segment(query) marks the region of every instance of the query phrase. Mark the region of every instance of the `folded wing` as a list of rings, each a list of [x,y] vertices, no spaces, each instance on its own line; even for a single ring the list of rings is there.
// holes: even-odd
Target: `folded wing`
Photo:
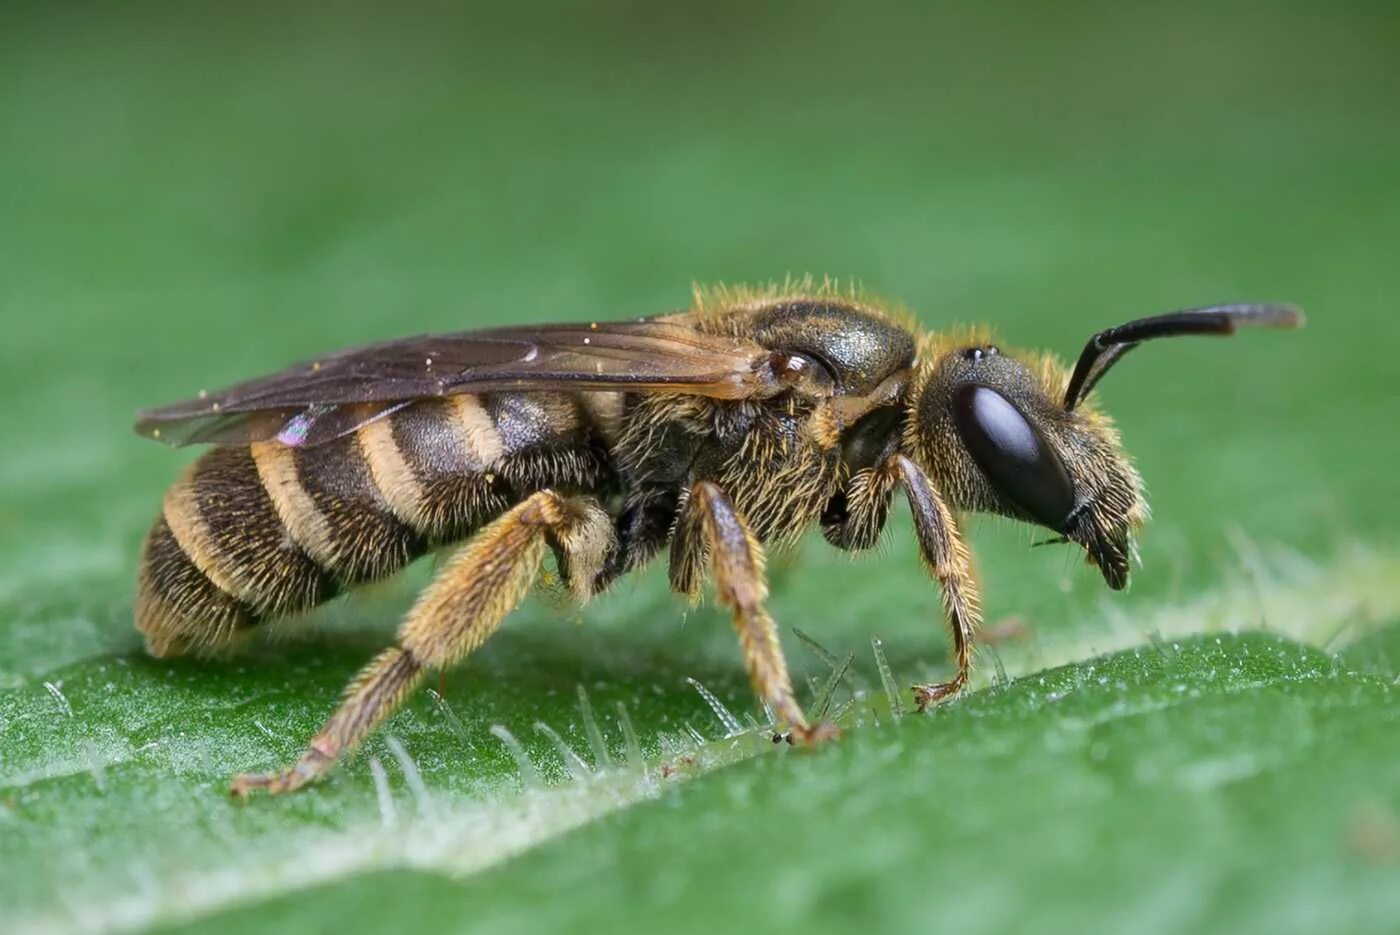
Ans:
[[[621,322],[507,328],[403,339],[347,350],[193,399],[140,413],[136,432],[172,445],[204,443],[243,444],[275,438],[294,446],[314,445],[339,437],[418,399],[492,390],[619,390],[687,393],[725,399],[748,398],[772,388],[774,377],[765,365],[769,353],[752,341],[702,333],[681,315]]]

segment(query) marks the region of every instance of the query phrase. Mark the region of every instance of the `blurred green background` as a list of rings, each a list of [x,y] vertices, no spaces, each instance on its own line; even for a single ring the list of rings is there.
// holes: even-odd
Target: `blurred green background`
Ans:
[[[13,4],[0,5],[0,439],[0,904],[19,928],[131,929],[186,921],[489,930],[712,930],[719,926],[1179,931],[1378,931],[1400,925],[1400,722],[1397,718],[1397,347],[1400,331],[1400,15],[1393,4],[1253,3],[515,5]],[[805,272],[849,277],[908,303],[928,327],[991,321],[1007,343],[1075,353],[1092,330],[1138,315],[1221,300],[1292,300],[1311,313],[1306,332],[1167,344],[1134,354],[1102,391],[1148,483],[1155,513],[1132,592],[1113,596],[1067,552],[1028,549],[1029,531],[974,522],[989,618],[1032,634],[984,656],[984,691],[933,716],[890,723],[868,643],[880,635],[901,685],[944,670],[945,637],[902,516],[878,557],[853,563],[813,542],[774,568],[774,608],[796,667],[820,681],[829,670],[790,633],[795,624],[854,665],[851,685],[870,690],[842,745],[805,758],[729,740],[685,677],[698,677],[738,713],[753,710],[726,621],[712,607],[685,614],[656,567],[580,613],[535,600],[444,691],[446,708],[424,694],[389,726],[424,774],[429,806],[381,736],[330,783],[290,800],[231,807],[220,794],[229,773],[284,761],[323,719],[345,678],[383,641],[429,570],[324,613],[231,663],[145,661],[129,622],[136,549],[185,458],[129,434],[134,411],[364,340],[501,323],[633,316],[684,306],[693,281],[759,282]],[[535,721],[547,721],[596,766],[574,686],[585,685],[615,759],[626,747],[615,706],[629,710],[649,767],[571,781]],[[516,766],[488,728],[505,724],[549,773],[547,789],[516,795]],[[995,671],[1077,663],[1006,685]],[[699,775],[677,787],[658,777],[661,764]],[[387,811],[372,764],[388,767]],[[1148,649],[1085,662],[1134,641]]]

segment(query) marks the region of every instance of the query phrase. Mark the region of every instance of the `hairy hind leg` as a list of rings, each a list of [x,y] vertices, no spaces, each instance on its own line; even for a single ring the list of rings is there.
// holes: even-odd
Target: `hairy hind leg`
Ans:
[[[799,742],[814,742],[837,735],[835,726],[828,724],[810,726],[794,695],[788,670],[779,644],[777,626],[763,606],[768,594],[763,572],[763,553],[760,545],[727,496],[716,484],[701,481],[691,489],[672,542],[671,565],[672,587],[691,595],[698,592],[700,573],[707,556],[711,564],[718,600],[732,610],[732,620],[755,692],[790,730],[790,737]]]
[[[485,642],[534,584],[547,544],[567,559],[577,596],[588,596],[579,581],[592,581],[612,533],[608,515],[592,500],[568,500],[550,491],[541,491],[526,499],[491,523],[449,560],[400,625],[395,646],[383,651],[351,680],[341,704],[292,767],[274,773],[237,775],[231,783],[231,793],[239,797],[259,788],[272,793],[290,792],[320,777],[343,755],[358,745],[381,722],[398,708],[429,669],[443,669],[457,663]]]

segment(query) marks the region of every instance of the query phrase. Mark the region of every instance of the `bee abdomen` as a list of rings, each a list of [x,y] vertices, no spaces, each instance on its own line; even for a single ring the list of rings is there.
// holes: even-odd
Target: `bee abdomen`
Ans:
[[[434,544],[453,542],[470,535],[477,527],[507,509],[513,503],[513,493],[499,476],[500,465],[509,453],[497,427],[477,396],[468,394],[446,398],[421,400],[388,418],[371,423],[358,430],[359,445],[376,489],[397,518]]]
[[[317,566],[346,586],[374,580],[393,574],[426,549],[425,539],[416,529],[402,521],[379,491],[355,433],[322,444],[304,448],[288,447],[276,441],[254,443],[250,450],[260,480],[290,538]]]
[[[216,585],[197,567],[175,538],[162,515],[148,534],[142,554],[135,611],[137,628],[144,633],[148,650],[155,656],[174,656],[206,648],[213,649],[226,643],[240,630],[252,625],[256,618],[250,607]]]
[[[600,447],[600,433],[580,399],[570,394],[537,392],[506,392],[481,395],[471,394],[421,400],[387,418],[363,426],[356,434],[374,485],[395,516],[434,544],[460,540],[534,491],[547,487],[594,491],[608,481],[612,469]]]
[[[611,480],[611,466],[577,400],[564,394],[501,393],[422,400],[327,443],[300,448],[272,440],[241,447],[218,447],[198,460],[168,493],[143,555],[137,621],[154,653],[169,654],[220,646],[237,632],[261,621],[306,611],[345,588],[393,575],[432,545],[459,541],[536,489],[593,490]]]
[[[215,647],[264,618],[282,616],[306,610],[336,593],[336,583],[290,536],[261,481],[251,452],[245,448],[216,448],[198,460],[167,492],[161,514],[148,537],[142,562],[136,624],[145,632],[152,650],[160,654]]]

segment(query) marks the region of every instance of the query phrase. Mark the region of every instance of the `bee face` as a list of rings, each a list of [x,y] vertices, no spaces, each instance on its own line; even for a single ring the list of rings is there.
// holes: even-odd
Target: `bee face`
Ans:
[[[1139,476],[1125,455],[1109,419],[1089,407],[1067,410],[1060,404],[1067,373],[1051,359],[1025,359],[985,342],[965,342],[943,347],[920,366],[910,398],[910,449],[958,509],[995,513],[1048,528],[1083,547],[1110,587],[1118,590],[1127,584],[1132,533],[1146,515]]]

